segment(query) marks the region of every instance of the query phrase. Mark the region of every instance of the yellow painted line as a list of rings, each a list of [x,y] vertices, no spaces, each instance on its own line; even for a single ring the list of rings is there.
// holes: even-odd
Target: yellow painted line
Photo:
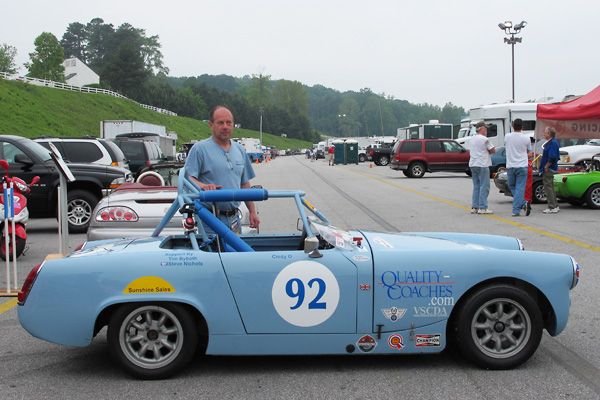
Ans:
[[[521,224],[511,220],[489,214],[484,216],[527,230],[562,241],[581,247],[597,252],[600,252],[600,247],[592,245],[542,230]],[[348,171],[376,181],[422,196],[441,202],[469,211],[470,211],[470,207],[465,206],[434,196],[401,186],[383,180],[360,172],[350,170]]]
[[[16,298],[9,300],[6,302],[2,304],[0,304],[0,314],[1,314],[11,309],[15,306],[17,305],[18,299]]]

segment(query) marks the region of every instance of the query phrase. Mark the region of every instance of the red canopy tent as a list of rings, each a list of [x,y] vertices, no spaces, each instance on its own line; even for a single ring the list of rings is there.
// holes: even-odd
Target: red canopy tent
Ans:
[[[591,92],[581,97],[571,101],[563,103],[549,104],[539,104],[537,107],[536,140],[542,139],[544,131],[546,127],[554,127],[557,132],[556,138],[581,139],[600,138],[600,85]]]

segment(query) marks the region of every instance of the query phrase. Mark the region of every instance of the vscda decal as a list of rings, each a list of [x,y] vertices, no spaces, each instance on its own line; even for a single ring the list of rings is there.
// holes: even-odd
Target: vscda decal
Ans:
[[[274,307],[279,315],[290,324],[301,327],[309,327],[318,325],[326,321],[336,310],[340,295],[339,287],[336,277],[327,267],[314,261],[297,261],[282,269],[274,281],[272,289],[272,299]]]
[[[388,297],[393,300],[398,300],[404,298],[442,298],[451,297],[454,282],[447,282],[442,280],[443,276],[443,271],[431,270],[421,271],[418,270],[414,271],[386,271],[382,274],[380,283],[387,291]]]
[[[407,310],[408,309],[400,309],[396,307],[393,307],[389,309],[382,309],[382,312],[386,318],[393,322],[397,322],[396,321],[404,316]]]

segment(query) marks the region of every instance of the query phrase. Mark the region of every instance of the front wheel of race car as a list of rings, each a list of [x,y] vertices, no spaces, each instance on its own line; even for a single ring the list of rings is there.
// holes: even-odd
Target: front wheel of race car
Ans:
[[[514,368],[528,360],[535,352],[541,340],[543,328],[543,321],[539,307],[529,294],[511,285],[501,284],[480,288],[469,296],[460,306],[454,324],[455,338],[463,354],[474,362],[485,368],[497,370]]]
[[[198,343],[198,336],[197,325],[185,308],[177,304],[144,304],[136,303],[122,306],[111,317],[108,328],[107,337],[109,349],[112,355],[126,372],[138,378],[145,379],[164,379],[182,370],[189,362],[195,353]]]

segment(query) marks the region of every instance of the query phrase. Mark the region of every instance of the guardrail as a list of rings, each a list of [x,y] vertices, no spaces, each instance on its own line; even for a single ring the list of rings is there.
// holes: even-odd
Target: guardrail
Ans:
[[[109,90],[90,87],[84,87],[69,85],[64,83],[23,76],[19,76],[18,74],[9,74],[5,72],[0,72],[0,77],[7,80],[13,80],[31,84],[39,86],[43,86],[66,90],[76,91],[90,93],[98,93],[112,96],[114,97],[126,99],[132,101],[137,104],[146,109],[171,116],[177,116],[177,114],[171,111],[164,109],[139,103],[120,94]]]

